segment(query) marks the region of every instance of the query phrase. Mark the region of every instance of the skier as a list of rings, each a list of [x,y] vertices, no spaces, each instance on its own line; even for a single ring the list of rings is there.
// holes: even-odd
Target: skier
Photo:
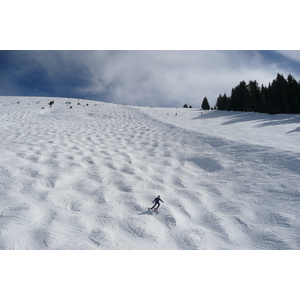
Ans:
[[[154,209],[154,207],[157,211],[160,205],[159,201],[163,202],[164,204],[164,201],[160,199],[160,195],[159,195],[153,200],[153,204],[155,201],[155,203],[151,209],[150,207],[151,210]],[[157,204],[157,207],[155,208],[155,207]]]

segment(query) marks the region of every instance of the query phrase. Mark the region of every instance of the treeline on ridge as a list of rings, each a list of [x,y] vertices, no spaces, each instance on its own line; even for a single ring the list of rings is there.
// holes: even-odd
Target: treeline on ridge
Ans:
[[[256,81],[250,81],[247,85],[245,81],[241,81],[236,87],[232,89],[230,98],[225,94],[218,97],[216,104],[217,110],[244,111],[248,111],[266,113],[274,114],[283,113],[291,113],[296,114],[300,113],[300,81],[298,82],[294,79],[292,75],[288,75],[286,80],[283,75],[277,73],[277,77],[267,86],[261,85],[261,88]]]

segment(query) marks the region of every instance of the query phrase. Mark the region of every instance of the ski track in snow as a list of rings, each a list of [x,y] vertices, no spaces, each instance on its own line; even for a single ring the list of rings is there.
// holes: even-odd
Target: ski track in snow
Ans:
[[[178,109],[178,116],[166,115],[167,109],[140,108],[85,100],[52,98],[0,97],[1,152],[0,163],[0,249],[300,249],[299,191],[300,165],[298,153],[251,142],[256,139],[251,135],[248,143],[238,138],[234,141],[234,134],[223,135],[213,127],[211,133],[189,128],[183,123],[189,121],[180,117],[180,113],[189,114],[188,110]],[[164,201],[158,213],[149,211],[152,201],[159,193]],[[56,102],[50,109],[48,101],[52,99]],[[198,118],[197,122],[205,122],[205,118]]]

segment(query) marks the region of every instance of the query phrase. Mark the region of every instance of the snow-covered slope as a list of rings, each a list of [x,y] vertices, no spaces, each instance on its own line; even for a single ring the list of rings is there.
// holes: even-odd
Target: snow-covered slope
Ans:
[[[300,249],[299,187],[300,173],[299,146],[300,118],[296,115],[280,115],[274,116],[251,113],[236,113],[215,111],[202,113],[196,109],[135,107],[84,100],[56,98],[0,97],[0,133],[1,137],[0,176],[0,249]],[[157,214],[148,210],[157,194],[165,201]],[[49,103],[52,99],[54,103],[50,109]]]

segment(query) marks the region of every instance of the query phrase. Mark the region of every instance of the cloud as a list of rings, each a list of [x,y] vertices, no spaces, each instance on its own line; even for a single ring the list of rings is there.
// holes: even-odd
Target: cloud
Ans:
[[[92,83],[89,91],[95,93],[106,91],[110,96],[111,100],[120,103],[129,103],[141,105],[181,105],[187,102],[195,106],[200,106],[200,103],[205,96],[215,101],[218,93],[222,93],[231,88],[242,80],[241,76],[243,72],[249,74],[249,59],[242,58],[245,54],[225,51],[108,51],[104,56],[102,52],[92,52],[90,56],[85,58],[85,63],[89,65],[90,77],[88,81]],[[252,71],[256,68],[252,66]]]
[[[199,107],[204,97],[207,97],[211,105],[214,105],[219,94],[226,93],[230,95],[232,89],[241,81],[257,80],[259,84],[267,84],[273,80],[278,72],[287,75],[291,68],[291,64],[284,64],[285,60],[278,60],[273,51],[174,51],[143,51],[9,51],[10,59],[5,60],[9,62],[0,72],[0,76],[7,84],[4,90],[4,84],[0,84],[0,92],[24,93],[22,95],[40,95],[85,98],[125,104],[153,106],[181,106],[186,103],[195,107]],[[284,52],[279,55],[289,61],[291,57],[297,58],[299,54]]]
[[[108,92],[112,101],[120,103],[128,103],[142,105],[148,105],[177,106],[186,103],[199,107],[204,97],[208,97],[212,106],[220,93],[230,93],[231,89],[241,81],[256,80],[260,83],[266,84],[276,77],[277,65],[264,64],[264,58],[259,52],[253,51],[112,51],[104,53],[93,52],[89,59],[90,70],[92,70],[90,80],[93,84],[95,92],[104,90]]]
[[[146,101],[156,102],[153,105],[160,104],[168,105],[168,103],[179,105],[183,103],[188,103],[198,107],[206,95],[213,106],[219,93],[225,93],[230,94],[232,88],[242,81],[257,80],[259,84],[267,84],[273,80],[278,72],[284,73],[286,75],[291,71],[288,66],[273,60],[266,60],[264,53],[257,51],[149,51],[133,52],[129,51],[114,54],[119,57],[117,72],[111,67],[109,80],[114,82],[115,89],[112,94],[119,101],[123,100],[130,101],[129,97],[141,102]],[[114,64],[110,62],[107,66],[110,67]]]

